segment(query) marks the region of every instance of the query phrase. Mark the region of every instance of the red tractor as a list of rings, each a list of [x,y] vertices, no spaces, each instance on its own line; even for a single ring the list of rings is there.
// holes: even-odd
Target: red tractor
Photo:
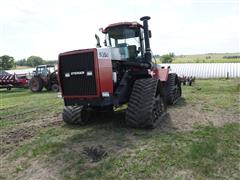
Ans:
[[[78,124],[82,125],[86,124],[94,111],[100,110],[111,110],[124,104],[128,104],[125,120],[129,126],[137,128],[154,128],[166,115],[167,104],[174,104],[181,95],[181,86],[177,74],[169,73],[169,69],[162,68],[152,61],[152,54],[149,39],[151,36],[151,32],[148,28],[148,21],[150,17],[146,16],[141,18],[143,25],[136,22],[124,22],[112,24],[102,30],[106,38],[104,42],[105,47],[101,48],[99,39],[96,34],[97,44],[97,48],[76,50],[62,53],[59,56],[59,78],[62,96],[64,100],[63,120],[69,124]]]
[[[33,77],[31,78],[29,83],[29,87],[32,92],[41,92],[44,86],[48,91],[50,91],[58,92],[59,88],[57,76],[57,70],[55,70],[55,66],[53,65],[38,65],[33,73]]]

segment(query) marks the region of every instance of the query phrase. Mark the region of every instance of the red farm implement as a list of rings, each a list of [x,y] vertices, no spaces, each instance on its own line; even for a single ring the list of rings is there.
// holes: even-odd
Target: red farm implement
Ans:
[[[11,90],[11,88],[24,88],[28,87],[28,80],[30,79],[28,79],[26,74],[13,74],[5,73],[1,73],[0,76],[0,88],[8,88],[6,89]]]

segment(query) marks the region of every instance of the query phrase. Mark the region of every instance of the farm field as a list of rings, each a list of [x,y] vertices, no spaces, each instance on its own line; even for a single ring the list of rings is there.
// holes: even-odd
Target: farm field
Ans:
[[[210,53],[208,54],[204,54],[186,55],[180,55],[175,57],[173,61],[173,63],[225,63],[236,62],[240,62],[240,53]],[[238,58],[231,58],[231,57],[235,57],[233,56],[238,56]],[[229,57],[230,58],[223,58],[225,57]]]
[[[33,67],[27,66],[16,66],[15,70],[16,68],[16,70],[27,69],[31,69]]]
[[[240,116],[240,79],[218,79],[216,80],[196,80],[193,86],[183,86],[183,96],[177,104],[168,108],[168,114],[166,120],[160,123],[155,130],[143,130],[128,128],[124,122],[124,107],[117,109],[114,115],[108,116],[101,114],[97,117],[87,126],[70,126],[63,123],[61,115],[63,107],[63,99],[57,98],[57,94],[45,91],[35,94],[25,89],[14,89],[10,91],[0,90],[0,156],[1,160],[0,173],[0,179],[207,179],[238,179],[240,175]]]

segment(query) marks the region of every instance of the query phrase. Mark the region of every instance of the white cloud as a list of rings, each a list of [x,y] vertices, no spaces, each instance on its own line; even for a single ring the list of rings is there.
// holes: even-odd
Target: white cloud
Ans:
[[[216,52],[239,51],[240,27],[239,23],[237,23],[239,18],[238,16],[227,16],[229,17],[220,18],[210,22],[197,22],[190,24],[186,24],[183,22],[182,26],[176,26],[174,33],[162,32],[158,36],[165,37],[162,42],[160,41],[159,49],[164,46],[162,53],[172,52],[176,52],[177,54],[196,53]]]
[[[156,0],[134,0],[130,1],[124,0],[118,2],[109,0],[95,1],[91,0],[82,2],[82,1],[53,0],[49,1],[45,0],[0,0],[0,54],[8,54],[14,56],[16,59],[25,58],[31,55],[38,55],[46,59],[56,59],[60,52],[76,49],[94,47],[95,43],[94,34],[98,33],[98,28],[106,26],[112,22],[138,20],[143,15],[150,15],[152,18],[149,24],[153,34],[152,43],[152,48],[155,53],[167,53],[171,51],[179,54],[222,51],[235,51],[239,50],[239,34],[240,30],[239,25],[239,8],[237,13],[232,12],[226,8],[224,16],[216,10],[216,13],[219,14],[219,18],[214,18],[210,16],[199,20],[201,13],[192,13],[190,9],[200,1],[188,0],[181,1],[177,0],[162,1]],[[234,7],[236,2],[232,2]]]

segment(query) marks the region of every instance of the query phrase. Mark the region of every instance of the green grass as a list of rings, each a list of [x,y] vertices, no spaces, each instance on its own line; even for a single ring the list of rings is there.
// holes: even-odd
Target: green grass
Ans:
[[[23,164],[29,164],[32,159],[42,158],[52,166],[57,167],[61,173],[61,177],[65,179],[114,179],[118,178],[125,179],[138,179],[155,178],[160,177],[164,179],[172,178],[174,174],[177,177],[186,177],[179,172],[183,171],[190,172],[191,177],[208,178],[229,178],[227,177],[237,178],[239,168],[238,164],[240,161],[239,139],[240,135],[240,124],[228,124],[223,127],[217,128],[212,126],[202,127],[193,132],[176,133],[172,134],[156,133],[147,132],[142,130],[130,130],[133,132],[141,133],[141,136],[132,137],[135,141],[131,141],[127,136],[132,136],[128,129],[123,128],[118,131],[113,127],[108,131],[94,124],[92,128],[65,129],[66,127],[57,128],[52,128],[46,131],[41,132],[38,138],[31,143],[21,146],[13,155],[12,160],[22,157],[28,158]],[[89,160],[82,152],[81,148],[84,144],[94,142],[102,145],[107,148],[111,142],[113,146],[119,146],[111,139],[117,139],[119,135],[125,140],[120,142],[124,148],[117,152],[111,152],[108,157],[99,162],[89,167]],[[101,134],[103,139],[96,137]],[[108,138],[103,137],[108,136]]]
[[[197,82],[192,87],[188,88],[185,87],[183,90],[184,94],[187,94],[185,98],[190,103],[194,105],[199,105],[203,108],[202,109],[207,111],[211,111],[217,108],[221,110],[221,109],[229,111],[232,111],[236,113],[240,113],[240,80],[238,79],[229,80],[225,79],[216,79],[211,81],[207,80],[202,80],[198,82],[198,79]]]
[[[149,135],[139,142],[135,144],[135,148],[129,152],[131,153],[126,152],[120,156],[116,156],[110,157],[104,161],[98,166],[84,173],[82,178],[94,178],[105,177],[102,179],[108,179],[120,177],[123,179],[132,179],[130,178],[138,179],[155,178],[159,177],[166,178],[170,178],[175,171],[186,170],[190,170],[193,176],[216,178],[223,177],[228,177],[230,172],[234,172],[240,160],[240,153],[238,145],[239,141],[238,138],[240,134],[239,131],[239,125],[231,124],[233,125],[227,125],[222,128],[206,127],[192,133],[179,133],[168,135],[167,134]],[[218,173],[219,169],[224,169],[229,167],[234,168],[228,172],[222,172],[222,174]]]
[[[44,118],[45,117],[52,116],[62,111],[62,106],[63,104],[61,99],[57,98],[57,97],[56,93],[55,93],[44,91],[40,93],[33,93],[29,91],[31,90],[21,89],[14,89],[11,91],[1,90],[0,93],[0,109],[1,125],[0,123],[1,128],[7,128],[23,122],[27,122],[36,119]]]
[[[8,153],[4,155],[2,167],[0,170],[0,179],[28,178],[25,175],[32,171],[32,175],[42,169],[46,169],[54,176],[58,179],[238,179],[240,176],[240,150],[239,146],[240,142],[240,123],[227,123],[219,128],[212,125],[204,126],[195,126],[192,131],[163,132],[157,129],[152,131],[132,129],[125,126],[118,122],[125,118],[120,108],[117,116],[109,117],[98,117],[98,120],[86,126],[69,126],[62,123],[54,125],[34,127],[38,129],[31,129],[31,123],[36,124],[45,118],[50,121],[61,113],[63,106],[62,99],[57,98],[57,93],[44,92],[35,94],[23,89],[14,89],[9,92],[5,91],[1,91],[0,131],[4,134],[15,131],[24,126],[27,131],[34,132],[33,137],[20,142],[19,145],[0,143],[2,150],[9,149]],[[239,106],[239,96],[240,84],[239,79],[233,79],[229,80],[221,79],[216,80],[197,80],[192,87],[188,86],[183,86],[183,99],[176,106],[169,108],[176,109],[181,108],[185,106],[200,107],[198,110],[203,113],[211,113],[226,112],[235,115],[240,113]],[[84,154],[84,147],[98,146],[99,144],[107,151],[108,155],[100,161],[95,163],[91,162],[91,158]]]
[[[240,53],[211,53],[209,54],[204,54],[188,55],[184,55],[176,56],[173,61],[173,63],[225,63],[240,62],[240,58],[233,59],[235,58],[229,59],[225,59],[222,57],[227,56],[240,56]]]

